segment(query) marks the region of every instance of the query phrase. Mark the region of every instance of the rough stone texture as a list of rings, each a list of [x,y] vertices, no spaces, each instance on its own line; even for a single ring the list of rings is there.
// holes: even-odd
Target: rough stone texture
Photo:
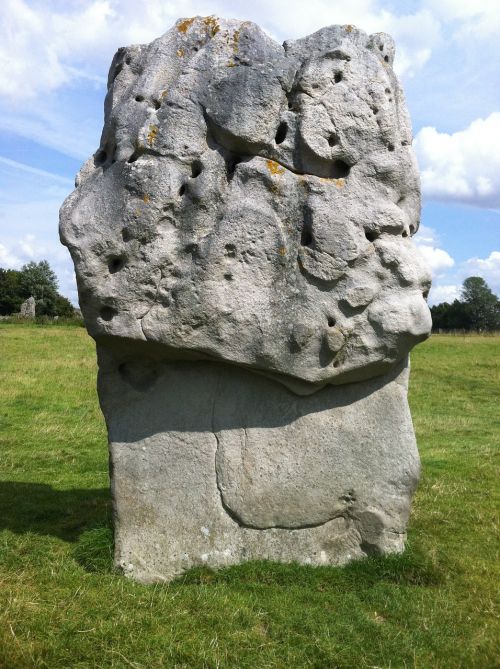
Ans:
[[[152,44],[119,49],[111,65],[101,147],[79,172],[75,189],[61,208],[61,237],[74,258],[84,322],[98,344],[101,402],[109,428],[117,535],[117,561],[139,579],[169,578],[194,563],[227,564],[256,556],[333,564],[374,551],[400,550],[418,463],[406,396],[406,362],[409,349],[430,334],[430,314],[425,300],[431,279],[411,240],[418,227],[420,207],[419,178],[411,146],[411,129],[401,89],[392,69],[394,46],[388,34],[367,35],[353,26],[331,26],[303,39],[278,45],[253,23],[199,18],[182,20]]]
[[[26,301],[21,304],[20,311],[20,316],[24,318],[28,318],[32,319],[36,317],[36,302],[33,296],[30,296]]]

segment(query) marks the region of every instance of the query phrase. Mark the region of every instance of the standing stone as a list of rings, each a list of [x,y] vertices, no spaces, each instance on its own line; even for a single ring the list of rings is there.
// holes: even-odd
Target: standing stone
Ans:
[[[153,43],[119,49],[110,68],[101,147],[79,172],[76,188],[61,208],[61,239],[73,255],[85,325],[97,343],[100,401],[108,425],[115,520],[116,565],[141,581],[169,580],[193,565],[221,566],[259,558],[315,564],[339,564],[366,555],[402,551],[411,498],[418,479],[419,461],[407,400],[408,350],[429,335],[431,324],[426,299],[431,279],[411,239],[419,225],[420,196],[418,172],[411,146],[412,134],[401,88],[392,69],[395,45],[387,34],[368,35],[352,26],[331,26],[303,39],[277,44],[253,23],[199,17],[182,20]]]
[[[30,296],[26,301],[21,304],[20,311],[20,315],[22,318],[33,319],[36,317],[36,304],[34,296]]]

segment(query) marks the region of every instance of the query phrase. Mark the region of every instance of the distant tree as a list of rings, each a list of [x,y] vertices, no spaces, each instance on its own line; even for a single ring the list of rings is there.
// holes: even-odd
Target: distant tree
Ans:
[[[43,260],[38,263],[32,262],[24,265],[21,269],[21,290],[26,299],[32,295],[37,302],[51,297],[57,294],[58,286],[57,277],[46,260]]]
[[[74,309],[69,300],[58,293],[58,279],[46,259],[37,263],[33,262],[26,264],[19,270],[0,269],[0,314],[5,315],[19,313],[22,302],[33,296],[36,302],[36,316],[45,315],[51,317],[57,316],[68,317],[73,316]]]
[[[471,329],[480,331],[500,329],[500,304],[498,298],[491,290],[484,279],[480,277],[469,277],[463,282],[462,293],[462,301],[466,306],[468,311],[471,324]]]
[[[484,279],[477,277],[468,277],[463,283],[461,300],[454,300],[452,304],[445,302],[431,307],[434,330],[465,330],[488,331],[500,329],[500,303],[498,299],[488,286]]]
[[[69,300],[65,297],[59,294],[57,294],[54,301],[52,306],[53,314],[62,317],[71,317],[75,315],[75,310],[73,306]]]
[[[466,305],[458,300],[454,300],[452,304],[445,302],[431,307],[431,311],[433,323],[433,328],[437,330],[471,330],[471,322],[467,307]]]
[[[0,268],[0,315],[8,315],[19,312],[21,304],[24,300],[20,284],[20,273],[18,270],[6,269]]]

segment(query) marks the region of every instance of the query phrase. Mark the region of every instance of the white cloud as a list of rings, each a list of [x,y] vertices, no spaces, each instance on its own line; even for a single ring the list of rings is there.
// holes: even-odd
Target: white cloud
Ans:
[[[432,228],[422,225],[419,229],[417,236],[414,239],[416,246],[430,268],[434,279],[438,278],[447,270],[454,266],[455,262],[453,258],[444,250],[438,247],[439,239],[436,233]]]
[[[45,170],[38,169],[26,164],[0,156],[0,163],[16,170],[20,170],[27,173],[57,181],[66,185],[71,185],[72,181],[69,179]]]
[[[424,194],[435,199],[454,201],[490,208],[500,208],[500,112],[494,112],[485,119],[476,119],[464,130],[451,134],[438,132],[434,127],[423,127],[415,138],[414,147],[420,163],[422,183]]]
[[[454,260],[445,250],[425,245],[419,245],[418,248],[421,254],[430,268],[434,276],[440,275],[443,271],[453,267],[455,263]]]
[[[22,100],[52,91],[81,77],[102,83],[113,54],[119,46],[150,41],[169,28],[178,17],[215,14],[220,16],[255,20],[280,39],[301,37],[326,25],[336,23],[352,23],[369,32],[386,31],[392,33],[398,43],[397,71],[413,73],[427,61],[440,35],[440,22],[429,9],[422,9],[411,14],[395,13],[385,9],[382,0],[351,0],[348,4],[342,0],[276,0],[271,3],[264,0],[256,0],[252,3],[224,0],[178,0],[175,4],[154,0],[95,0],[64,5],[54,0],[29,4],[26,0],[3,0],[0,4],[0,23],[4,26],[0,49],[0,95],[12,100]]]
[[[441,285],[432,286],[429,296],[429,304],[434,305],[443,302],[451,303],[456,299],[460,299],[461,289],[461,284],[445,284]]]
[[[498,0],[475,0],[472,2],[469,0],[435,0],[425,0],[424,5],[434,12],[440,19],[457,23],[456,37],[464,37],[468,35],[476,33],[482,36],[490,36],[500,32],[500,14]]]
[[[21,259],[12,253],[4,244],[0,244],[0,267],[6,269],[17,269],[23,264]]]
[[[71,259],[67,250],[60,244],[58,236],[58,211],[63,199],[72,188],[71,180],[62,178],[55,174],[14,161],[0,157],[0,176],[3,186],[0,192],[0,267],[18,269],[24,264],[32,260],[36,262],[46,259],[57,274],[60,284],[60,292],[70,298],[76,304],[76,287]]]
[[[476,258],[471,258],[464,263],[464,272],[466,272],[466,276],[480,276],[484,278],[490,287],[496,294],[500,296],[500,251],[493,251],[486,259]]]

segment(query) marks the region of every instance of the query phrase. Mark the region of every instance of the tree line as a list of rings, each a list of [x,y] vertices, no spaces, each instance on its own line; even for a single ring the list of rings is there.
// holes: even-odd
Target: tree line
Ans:
[[[60,317],[70,317],[74,315],[75,309],[69,300],[58,292],[58,283],[56,275],[46,260],[28,263],[18,270],[0,268],[0,315],[9,315],[18,314],[22,303],[31,296],[35,299],[37,316]]]
[[[6,269],[0,268],[0,315],[11,315],[19,313],[21,304],[32,295],[35,299],[37,316],[60,317],[72,317],[75,311],[70,301],[59,293],[57,277],[46,260],[26,264],[19,270]],[[482,277],[469,277],[463,282],[461,299],[455,299],[452,303],[444,302],[431,307],[434,330],[494,331],[500,329],[500,302]]]
[[[483,278],[474,276],[466,278],[462,286],[461,299],[456,299],[451,303],[445,302],[431,307],[433,330],[459,330],[485,332],[500,330],[500,302],[495,294],[491,290]]]

